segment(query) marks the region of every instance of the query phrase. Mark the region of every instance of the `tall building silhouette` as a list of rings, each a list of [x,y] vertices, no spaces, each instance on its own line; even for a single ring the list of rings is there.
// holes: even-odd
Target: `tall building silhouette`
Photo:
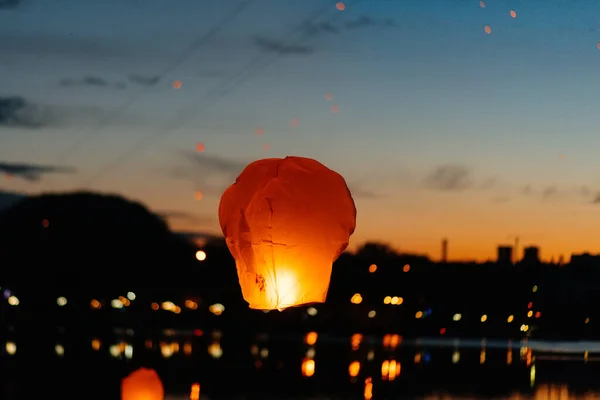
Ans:
[[[443,263],[447,263],[448,249],[448,239],[444,238],[442,241],[441,246],[441,262]]]
[[[540,262],[539,247],[535,246],[528,246],[530,247],[525,247],[524,249],[523,260],[522,258],[523,263],[532,264],[536,264]]]
[[[512,265],[513,263],[513,247],[511,246],[498,246],[497,251],[497,263],[499,264],[508,265]]]

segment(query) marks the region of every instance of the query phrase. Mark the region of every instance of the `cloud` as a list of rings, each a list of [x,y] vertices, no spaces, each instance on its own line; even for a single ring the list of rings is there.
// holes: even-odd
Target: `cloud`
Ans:
[[[19,6],[22,2],[22,0],[0,0],[0,10],[5,9],[13,9]]]
[[[0,96],[0,126],[28,128],[38,128],[46,125],[52,120],[52,116],[44,111],[41,107],[32,103],[20,96]]]
[[[308,46],[297,44],[285,44],[280,41],[275,39],[271,39],[260,36],[256,36],[253,40],[254,45],[258,47],[262,51],[266,53],[273,53],[281,55],[305,55],[314,53],[314,48]]]
[[[117,82],[113,83],[103,78],[95,76],[86,76],[80,79],[75,79],[67,78],[59,80],[59,86],[66,87],[78,87],[85,86],[101,88],[112,87],[119,89],[125,89],[127,86],[125,82]]]
[[[25,163],[19,163],[1,162],[0,160],[0,173],[3,173],[9,177],[13,177],[23,179],[29,181],[39,181],[42,177],[44,175],[52,173],[72,173],[76,172],[75,168],[59,166],[47,166]]]
[[[461,191],[469,188],[473,186],[474,181],[472,177],[472,173],[470,168],[466,166],[457,164],[447,164],[438,166],[429,174],[425,177],[425,183],[429,186],[434,189],[445,191]]]
[[[307,21],[304,22],[302,28],[305,34],[309,36],[313,36],[329,34],[338,34],[344,31],[350,31],[375,27],[391,28],[397,26],[395,20],[390,18],[384,19],[374,18],[364,14],[357,18],[339,23],[335,23],[330,21],[321,22]]]
[[[179,179],[183,179],[192,182],[197,190],[201,191],[205,195],[220,195],[227,186],[234,182],[236,178],[247,164],[249,162],[240,161],[213,155],[209,155],[186,150],[178,151],[178,158],[184,162],[170,170],[169,176]]]
[[[157,84],[160,80],[160,76],[152,76],[150,77],[133,74],[128,77],[128,78],[131,82],[139,85],[146,86],[153,86]]]
[[[559,190],[555,185],[551,185],[543,188],[542,193],[542,198],[545,199],[549,199],[557,197],[559,194]]]
[[[184,150],[180,154],[188,160],[197,166],[200,167],[208,172],[214,172],[238,175],[249,162],[246,162],[229,159],[223,157],[194,152],[193,151]]]

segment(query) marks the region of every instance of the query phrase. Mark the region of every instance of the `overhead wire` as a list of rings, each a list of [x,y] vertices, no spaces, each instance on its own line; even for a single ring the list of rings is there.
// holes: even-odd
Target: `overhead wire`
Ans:
[[[166,75],[177,68],[185,62],[189,56],[205,45],[217,34],[245,10],[257,0],[244,0],[230,12],[225,15],[215,26],[196,40],[178,57],[157,75],[158,81],[162,81]],[[63,162],[94,139],[95,139],[97,134],[107,127],[117,118],[118,118],[140,99],[151,87],[146,87],[138,92],[126,101],[123,105],[113,112],[111,112],[88,134],[83,136],[65,151],[57,157],[57,161]]]
[[[183,126],[188,119],[195,116],[213,106],[224,97],[248,81],[277,60],[281,55],[281,53],[274,55],[271,53],[261,53],[247,64],[228,81],[214,90],[210,91],[208,96],[215,101],[205,103],[203,107],[198,108],[196,103],[192,106],[181,111],[173,118],[166,129],[158,131],[154,134],[142,138],[113,161],[100,168],[96,174],[86,180],[81,182],[79,186],[88,186],[116,168],[124,164],[132,159],[134,155],[146,149],[157,141],[174,133],[178,129]],[[306,21],[313,21],[332,10],[331,4],[319,8],[303,19],[299,25],[291,29],[283,39],[284,43],[289,36],[293,36],[299,31],[304,33],[295,43],[291,43],[287,46],[301,44],[313,35],[304,29]],[[274,56],[269,59],[269,55]]]

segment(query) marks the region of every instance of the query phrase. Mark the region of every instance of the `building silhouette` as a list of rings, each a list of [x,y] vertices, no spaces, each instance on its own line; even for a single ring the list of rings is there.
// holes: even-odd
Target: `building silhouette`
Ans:
[[[524,248],[524,252],[522,262],[526,264],[536,264],[540,263],[539,247],[535,246],[529,246]]]
[[[497,251],[497,262],[498,264],[507,265],[512,265],[513,263],[513,247],[509,246],[498,246]]]
[[[441,262],[443,263],[447,263],[448,249],[448,239],[444,238],[442,241],[441,248]]]

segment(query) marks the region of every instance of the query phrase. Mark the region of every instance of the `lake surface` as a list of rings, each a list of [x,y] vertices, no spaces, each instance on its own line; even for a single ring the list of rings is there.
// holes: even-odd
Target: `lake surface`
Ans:
[[[600,342],[563,343],[555,342],[520,341],[406,339],[394,334],[372,337],[356,334],[349,337],[335,337],[310,333],[292,335],[270,334],[247,335],[240,332],[200,331],[165,331],[158,337],[147,337],[131,330],[110,330],[95,335],[81,332],[25,333],[8,330],[1,339],[2,399],[61,398],[118,399],[120,379],[135,369],[143,366],[156,369],[163,381],[169,399],[189,399],[192,384],[200,383],[201,398],[226,399],[478,399],[600,399]]]

